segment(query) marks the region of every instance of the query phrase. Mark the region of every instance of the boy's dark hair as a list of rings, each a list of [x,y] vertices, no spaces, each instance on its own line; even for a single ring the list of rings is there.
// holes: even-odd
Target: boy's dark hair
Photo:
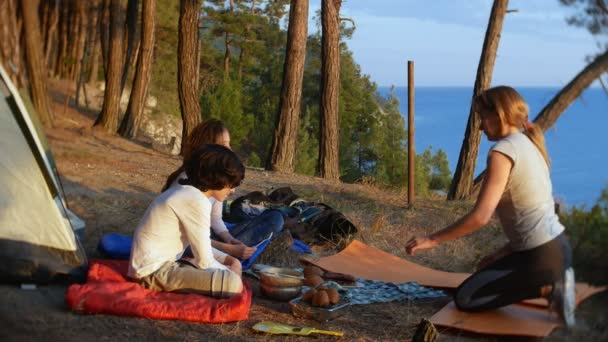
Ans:
[[[202,191],[215,190],[220,190],[227,187],[232,188],[239,186],[244,177],[245,169],[239,157],[231,150],[221,145],[211,144],[206,144],[194,151],[184,163],[185,171],[187,176],[187,180],[181,180],[179,184],[191,185]]]

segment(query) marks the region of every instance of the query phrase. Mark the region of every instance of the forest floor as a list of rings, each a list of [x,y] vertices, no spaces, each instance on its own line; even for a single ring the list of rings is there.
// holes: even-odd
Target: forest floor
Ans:
[[[227,324],[205,324],[103,315],[82,315],[71,312],[65,303],[66,285],[59,284],[40,286],[35,290],[23,290],[14,285],[0,285],[0,341],[34,340],[61,341],[202,340],[248,340],[269,338],[250,329],[257,322],[267,320],[299,326],[313,326],[317,328],[344,332],[343,340],[410,340],[422,318],[429,318],[449,301],[448,297],[437,299],[354,306],[346,315],[326,323],[294,318],[287,303],[272,302],[259,294],[256,279],[245,277],[255,292],[248,320]],[[103,234],[114,232],[130,235],[147,207],[160,190],[166,178],[180,163],[180,158],[157,151],[145,141],[131,141],[91,129],[95,112],[70,107],[64,110],[62,97],[55,96],[56,127],[46,130],[70,208],[87,223],[84,245],[89,258],[101,258],[95,247]],[[371,245],[422,265],[445,271],[472,272],[481,257],[504,243],[504,238],[496,223],[466,238],[444,244],[433,250],[422,252],[413,257],[406,256],[404,246],[410,236],[429,233],[452,222],[470,209],[473,203],[464,201],[446,201],[442,198],[417,199],[413,208],[408,209],[405,193],[363,184],[332,183],[319,178],[296,175],[287,175],[247,168],[246,179],[233,198],[251,191],[289,186],[304,199],[324,202],[341,210],[360,230],[355,238]],[[546,339],[550,341],[585,340],[608,340],[608,293],[604,292],[583,302],[577,312],[577,326],[571,331],[558,329]],[[477,335],[437,327],[443,340],[474,341],[512,340],[496,336]],[[279,340],[297,340],[327,338],[319,335],[314,337],[279,336]],[[315,253],[330,254],[339,249],[328,250],[316,248]]]

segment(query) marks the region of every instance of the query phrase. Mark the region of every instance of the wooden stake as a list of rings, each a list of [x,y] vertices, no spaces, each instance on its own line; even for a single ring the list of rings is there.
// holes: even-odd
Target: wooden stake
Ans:
[[[412,208],[414,201],[415,191],[414,187],[415,179],[415,156],[414,135],[415,131],[414,122],[414,61],[408,61],[408,207]]]

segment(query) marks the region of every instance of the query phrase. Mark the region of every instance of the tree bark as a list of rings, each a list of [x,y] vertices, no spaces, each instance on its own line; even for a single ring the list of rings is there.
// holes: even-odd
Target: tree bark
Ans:
[[[53,7],[50,11],[50,17],[48,23],[48,27],[45,40],[44,42],[45,46],[45,63],[49,63],[49,75],[53,74],[52,73],[51,63],[52,63],[51,54],[57,47],[57,27],[59,20],[59,3],[55,1],[53,3]]]
[[[17,19],[17,4],[16,0],[0,1],[0,43],[0,58],[13,83],[19,88],[25,86],[24,77],[25,73],[23,63],[21,43],[21,29]]]
[[[553,98],[540,112],[533,121],[536,124],[544,131],[546,131],[553,126],[559,117],[580,95],[580,94],[605,72],[608,71],[608,50],[605,53],[597,57],[593,62],[588,65],[580,72],[561,90]],[[471,196],[478,193],[485,175],[485,169],[475,180]]]
[[[200,0],[180,0],[180,6],[178,56],[178,89],[181,113],[183,122],[182,139],[182,152],[188,136],[194,127],[200,123],[201,119],[201,114],[199,102],[199,79],[192,76],[198,74],[199,64],[199,60],[196,59],[199,39],[198,25],[201,5]]]
[[[268,169],[286,173],[293,173],[295,165],[296,148],[300,117],[302,85],[306,52],[309,0],[291,0],[285,61],[283,71],[283,77],[279,109],[276,119],[274,136],[269,160],[267,164]]]
[[[135,49],[136,41],[136,35],[138,18],[139,0],[128,0],[126,16],[126,37],[125,37],[127,49],[126,48],[125,64],[123,73],[121,81],[121,89],[124,89],[127,79],[133,53]]]
[[[155,15],[156,9],[156,0],[143,0],[142,15],[142,38],[140,50],[138,58],[134,83],[125,117],[123,119],[118,133],[125,138],[136,138],[143,113],[151,75],[151,71],[155,38],[155,33],[156,19]]]
[[[89,27],[87,11],[90,2],[84,2],[80,1],[76,3],[76,15],[78,18],[77,24],[78,22],[78,36],[77,34],[78,39],[75,45],[74,58],[75,56],[75,65],[73,71],[73,79],[77,84],[76,90],[78,94],[78,83],[80,80],[84,62],[85,62],[85,50],[88,32],[88,25]],[[76,104],[78,104],[78,98],[76,98]]]
[[[106,88],[104,94],[104,101],[102,110],[93,126],[112,134],[117,131],[119,113],[120,109],[121,87],[121,78],[124,65],[123,57],[124,23],[121,19],[121,0],[111,0],[110,21],[111,19],[110,32],[110,37],[108,62],[106,82]]]
[[[103,0],[102,11],[99,29],[100,29],[100,40],[102,59],[102,65],[104,69],[104,77],[107,81],[108,74],[109,56],[110,34],[110,12],[111,0]]]
[[[89,47],[91,50],[89,61],[90,66],[89,71],[87,82],[90,85],[94,85],[98,78],[99,66],[99,62],[101,50],[100,41],[100,20],[98,20],[103,14],[103,4],[102,0],[94,0],[92,4],[91,11],[91,34],[89,43]]]
[[[340,79],[340,62],[339,13],[341,5],[341,0],[322,0],[321,18],[322,18],[322,54],[320,114],[320,134],[318,168],[321,177],[331,180],[339,180],[340,175],[339,162],[339,101]]]
[[[474,174],[481,136],[479,115],[473,110],[472,101],[471,105],[468,122],[456,169],[447,198],[449,200],[462,199],[466,198],[471,194]],[[473,99],[484,90],[490,87],[492,76],[504,18],[507,8],[508,0],[494,0],[483,45],[482,52],[477,72],[476,80],[473,93]]]
[[[27,62],[27,67],[32,101],[42,123],[46,125],[53,126],[53,118],[50,106],[50,101],[47,88],[47,69],[44,64],[42,52],[42,43],[40,33],[40,23],[38,13],[39,0],[22,0],[21,4],[24,23],[25,47]]]

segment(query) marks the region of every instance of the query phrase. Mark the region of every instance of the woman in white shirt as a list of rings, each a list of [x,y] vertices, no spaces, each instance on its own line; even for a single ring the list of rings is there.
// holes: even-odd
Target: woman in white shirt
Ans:
[[[488,223],[492,215],[496,212],[509,242],[501,249],[480,261],[479,270],[461,284],[453,299],[459,309],[466,311],[490,310],[531,298],[545,297],[549,300],[552,308],[568,326],[574,325],[574,274],[572,268],[572,252],[563,227],[555,211],[549,169],[549,159],[541,129],[528,121],[528,107],[525,101],[513,88],[501,86],[486,90],[474,99],[473,105],[481,120],[481,127],[489,141],[497,141],[488,154],[486,174],[475,206],[469,213],[448,227],[424,237],[415,237],[408,241],[406,249],[412,256],[415,251],[434,247],[441,243],[472,233]]]
[[[159,195],[148,208],[135,231],[129,264],[129,276],[147,288],[163,291],[171,291],[197,293],[226,299],[242,291],[241,268],[240,260],[212,248],[210,238],[211,200],[222,201],[243,181],[245,169],[238,157],[228,148],[218,145],[205,145],[198,150],[193,152],[184,164],[187,178]],[[181,258],[187,246],[191,247],[193,258],[186,260]]]

